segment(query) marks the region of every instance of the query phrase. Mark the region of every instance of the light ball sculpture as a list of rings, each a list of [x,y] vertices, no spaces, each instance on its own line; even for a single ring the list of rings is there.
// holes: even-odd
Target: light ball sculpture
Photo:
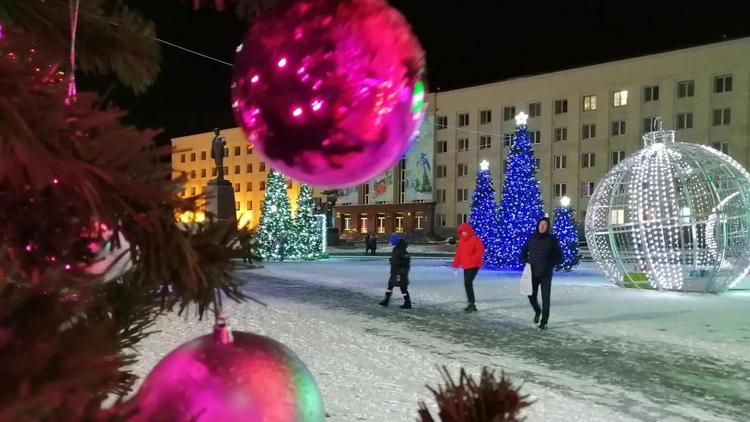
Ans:
[[[631,155],[607,173],[596,188],[590,200],[585,220],[585,234],[593,258],[611,281],[620,286],[672,291],[720,293],[729,289],[743,279],[750,269],[750,175],[741,165],[725,154],[704,145],[675,142],[675,131],[658,129],[643,136],[644,148]]]

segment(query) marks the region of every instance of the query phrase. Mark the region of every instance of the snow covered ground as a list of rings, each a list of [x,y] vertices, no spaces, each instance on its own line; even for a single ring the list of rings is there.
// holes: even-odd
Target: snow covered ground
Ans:
[[[475,374],[484,365],[503,371],[537,401],[526,413],[529,421],[675,421],[686,420],[715,421],[746,420],[750,410],[750,279],[746,279],[737,289],[721,296],[654,292],[622,289],[610,285],[591,263],[571,273],[558,274],[553,281],[552,308],[549,330],[541,333],[531,324],[532,312],[525,297],[518,294],[518,274],[507,272],[481,272],[476,282],[479,313],[465,315],[461,310],[465,305],[462,278],[455,278],[445,259],[414,259],[410,287],[415,307],[411,310],[399,310],[400,296],[396,291],[394,306],[383,310],[379,305],[387,277],[387,259],[362,257],[335,259],[310,263],[274,263],[260,269],[238,271],[237,276],[247,280],[246,291],[269,306],[264,307],[252,302],[226,305],[233,329],[261,333],[285,343],[305,361],[319,382],[330,421],[415,421],[419,401],[433,402],[424,384],[435,385],[441,381],[438,366],[446,365],[455,374],[462,365]],[[169,315],[158,321],[161,332],[146,339],[141,346],[142,357],[135,370],[144,376],[159,359],[181,343],[210,331],[211,322]]]

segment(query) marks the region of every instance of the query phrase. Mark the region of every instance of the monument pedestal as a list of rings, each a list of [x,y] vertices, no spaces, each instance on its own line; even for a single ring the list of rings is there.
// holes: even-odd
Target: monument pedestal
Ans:
[[[211,214],[219,222],[233,222],[236,220],[235,199],[233,186],[230,181],[222,179],[222,180],[213,179],[208,182],[206,189],[206,211]]]

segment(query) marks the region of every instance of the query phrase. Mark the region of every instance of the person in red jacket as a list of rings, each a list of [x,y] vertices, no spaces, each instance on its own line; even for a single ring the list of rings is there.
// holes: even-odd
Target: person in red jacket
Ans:
[[[456,270],[456,275],[458,266],[463,268],[465,290],[469,304],[464,310],[466,312],[476,312],[475,299],[473,285],[474,280],[478,272],[482,265],[484,250],[484,246],[480,238],[476,236],[472,226],[468,223],[459,224],[458,233],[459,241],[456,250],[453,266]]]

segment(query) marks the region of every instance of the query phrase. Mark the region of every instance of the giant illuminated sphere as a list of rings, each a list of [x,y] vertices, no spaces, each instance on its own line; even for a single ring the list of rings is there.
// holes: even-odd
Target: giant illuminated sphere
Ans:
[[[235,117],[249,139],[274,168],[286,175],[315,186],[339,188],[362,183],[388,170],[404,153],[417,133],[424,114],[425,87],[423,82],[425,59],[424,51],[404,17],[384,0],[300,0],[283,3],[255,20],[236,56],[232,87],[232,98]]]
[[[593,257],[609,279],[619,286],[649,288],[661,290],[718,293],[729,289],[743,278],[750,268],[750,175],[741,165],[725,154],[703,145],[675,142],[675,131],[658,130],[644,135],[644,147],[610,170],[600,182],[590,200],[586,216],[586,238]]]

